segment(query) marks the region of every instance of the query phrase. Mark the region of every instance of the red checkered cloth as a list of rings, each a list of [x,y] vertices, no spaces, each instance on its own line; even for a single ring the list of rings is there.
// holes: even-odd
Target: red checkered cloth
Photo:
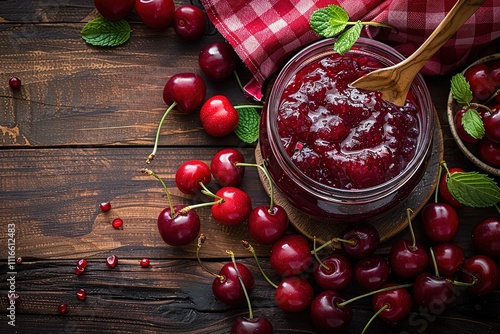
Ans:
[[[341,5],[349,14],[350,20],[375,21],[388,24],[397,29],[393,30],[369,27],[364,30],[365,35],[393,46],[405,56],[409,55],[420,46],[441,21],[456,1],[452,0],[431,1],[423,0],[311,0],[202,0],[208,16],[220,33],[232,46],[254,76],[252,80],[245,86],[245,90],[257,99],[262,99],[261,89],[265,80],[279,69],[287,58],[301,48],[321,38],[310,28],[309,19],[313,11],[331,4]],[[500,52],[500,0],[487,0],[484,4],[432,58],[421,72],[425,74],[443,74],[466,64],[479,55],[477,51],[491,53]]]

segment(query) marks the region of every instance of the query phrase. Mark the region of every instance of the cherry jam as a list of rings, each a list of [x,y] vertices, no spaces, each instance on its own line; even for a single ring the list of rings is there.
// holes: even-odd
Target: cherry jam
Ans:
[[[356,54],[342,56],[338,54],[333,54],[307,65],[297,72],[283,92],[277,116],[278,130],[282,145],[294,164],[307,176],[321,183],[335,188],[348,189],[360,189],[375,186],[391,179],[399,174],[414,156],[419,133],[417,114],[420,112],[414,101],[410,100],[401,108],[383,100],[380,93],[355,89],[350,83],[365,74],[383,66],[378,60],[370,56]]]
[[[399,107],[382,99],[380,93],[356,89],[349,84],[361,76],[378,68],[390,66],[404,60],[403,56],[390,47],[373,40],[359,38],[351,50],[341,55],[333,52],[333,40],[322,40],[300,51],[287,63],[274,81],[262,113],[259,142],[261,155],[272,179],[279,189],[292,204],[305,213],[323,220],[339,222],[359,222],[383,215],[404,201],[417,186],[426,170],[434,126],[434,109],[425,83],[421,75],[415,78],[404,106]]]

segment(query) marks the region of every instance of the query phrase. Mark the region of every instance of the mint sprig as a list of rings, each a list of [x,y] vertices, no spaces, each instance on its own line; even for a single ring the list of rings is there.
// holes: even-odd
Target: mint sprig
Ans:
[[[234,132],[243,142],[250,143],[257,141],[259,135],[260,123],[260,114],[256,111],[256,106],[251,106],[242,105],[238,106],[235,106],[239,116],[238,124]]]
[[[373,22],[349,21],[349,15],[341,6],[335,5],[329,5],[326,7],[315,10],[311,15],[310,20],[310,27],[320,36],[327,38],[331,38],[339,36],[334,44],[334,49],[337,53],[342,54],[349,51],[361,34],[362,26],[367,25],[390,28],[394,28],[392,26],[377,22]],[[348,25],[353,26],[346,30],[345,30]]]
[[[477,172],[456,172],[451,174],[448,173],[446,180],[448,188],[453,197],[457,199],[461,203],[467,206],[479,208],[489,207],[497,204],[500,200],[500,188],[492,178],[485,174],[481,174]]]
[[[129,23],[126,20],[112,21],[99,17],[88,22],[81,31],[82,38],[88,43],[92,45],[106,47],[112,47],[120,45],[126,42],[130,38],[131,30]]]
[[[451,78],[451,92],[453,97],[457,102],[458,104],[467,106],[471,103],[473,98],[471,88],[470,90],[470,85],[462,73],[458,73]]]

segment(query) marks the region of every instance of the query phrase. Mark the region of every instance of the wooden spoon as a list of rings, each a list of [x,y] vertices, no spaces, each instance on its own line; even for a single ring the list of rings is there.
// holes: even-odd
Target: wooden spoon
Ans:
[[[395,104],[400,106],[404,105],[406,97],[414,78],[433,54],[469,19],[486,0],[458,0],[457,2],[439,25],[427,39],[413,54],[403,61],[395,65],[368,73],[350,84],[357,88],[375,91],[380,91],[382,94],[382,98]]]

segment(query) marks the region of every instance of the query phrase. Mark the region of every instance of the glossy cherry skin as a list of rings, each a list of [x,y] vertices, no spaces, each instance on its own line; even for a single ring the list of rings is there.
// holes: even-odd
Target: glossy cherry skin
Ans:
[[[378,317],[389,323],[394,323],[402,319],[408,315],[412,307],[413,300],[409,292],[404,288],[397,288],[385,291],[381,291],[373,295],[372,300],[372,309],[376,312],[386,305],[388,307],[378,315]],[[390,283],[383,286],[383,288],[393,287],[397,285],[396,283]]]
[[[234,321],[229,334],[273,334],[273,328],[271,323],[268,319],[263,317],[253,318],[239,317]]]
[[[467,292],[476,296],[481,296],[489,294],[496,290],[498,288],[500,281],[500,270],[496,262],[490,257],[486,255],[475,255],[465,260],[463,268],[467,273],[462,273],[462,281],[467,282],[472,282],[473,280],[470,274],[477,278],[479,280],[475,284],[467,287]]]
[[[491,108],[492,113],[488,113],[483,119],[484,126],[485,130],[485,136],[494,142],[500,142],[500,104]]]
[[[222,95],[215,95],[207,100],[202,106],[200,112],[200,120],[205,131],[210,135],[216,137],[220,137],[227,136],[235,130],[238,124],[239,118],[239,114],[226,96]]]
[[[500,143],[494,142],[487,138],[483,138],[480,142],[479,147],[479,155],[481,160],[487,164],[491,166],[496,168],[500,168]]]
[[[222,187],[216,192],[216,196],[223,199],[223,203],[216,204],[211,207],[211,213],[214,219],[219,223],[223,225],[238,225],[247,220],[252,210],[252,205],[251,200],[247,193],[240,189],[235,187]],[[218,197],[213,200],[218,202]]]
[[[205,30],[206,24],[206,20],[205,15],[201,9],[193,5],[184,4],[178,7],[177,8],[174,13],[174,22],[173,24],[175,33],[182,38],[186,40],[194,40],[202,36]]]
[[[270,258],[270,264],[276,272],[282,276],[289,276],[301,274],[311,266],[313,259],[307,239],[301,235],[295,234],[289,234],[291,235],[286,235],[274,243],[271,249]]]
[[[238,61],[238,57],[230,44],[226,42],[213,42],[204,47],[199,56],[199,66],[202,72],[210,79],[214,81],[222,81],[230,77],[235,71]]]
[[[268,245],[272,244],[281,238],[287,230],[289,224],[289,220],[287,212],[282,206],[274,205],[271,212],[268,205],[262,205],[254,208],[251,213],[248,219],[248,227],[249,233],[252,239],[263,245]]]
[[[172,215],[170,207],[164,209],[159,213],[157,224],[159,232],[164,242],[172,246],[184,246],[189,244],[197,238],[200,231],[201,225],[199,217],[195,210],[189,210],[187,213],[179,212],[186,205],[176,205],[173,207],[176,215]]]
[[[238,276],[238,272],[239,272],[248,294],[252,292],[254,285],[254,278],[252,273],[243,263],[237,263],[238,271],[236,271],[232,262],[224,265],[219,272],[219,275],[223,277],[222,279],[217,277],[214,280],[212,286],[212,291],[215,297],[221,301],[229,305],[235,305],[245,301],[245,296],[240,282]]]
[[[496,89],[500,89],[500,61],[496,61],[488,65],[490,72],[490,77],[493,82],[494,84],[495,82],[495,87]]]
[[[175,10],[175,6],[173,0],[135,0],[135,9],[140,18],[145,25],[150,28],[160,30],[164,29],[168,27],[172,24]]]
[[[200,108],[205,99],[206,93],[206,86],[202,77],[194,73],[185,72],[187,73],[178,73],[171,77],[165,84],[163,92],[163,99],[168,106],[175,102],[180,112],[188,114],[193,112]]]
[[[477,64],[468,68],[464,73],[464,75],[470,86],[471,90],[473,94],[478,100],[482,101],[488,99],[491,94],[495,91],[495,85],[490,76],[490,70],[486,64]]]
[[[464,205],[457,200],[453,196],[450,192],[447,183],[447,179],[448,173],[443,173],[443,174],[440,179],[439,188],[438,190],[440,198],[441,201],[450,205],[457,209],[463,207]],[[449,169],[449,173],[452,174],[459,172],[465,172],[465,170],[461,168],[454,167]]]
[[[450,278],[454,277],[458,269],[463,265],[465,258],[464,252],[461,247],[455,244],[451,243],[441,243],[433,247],[434,258],[435,258],[439,274],[444,277],[448,277]],[[432,268],[434,267],[431,256],[429,259],[429,267]]]
[[[405,239],[400,239],[393,244],[389,253],[389,262],[393,273],[398,276],[404,278],[411,278],[415,277],[424,271],[428,264],[428,255],[426,251],[419,243],[415,243],[415,248],[412,241]]]
[[[368,291],[374,291],[378,289],[384,285],[389,278],[391,272],[389,262],[379,255],[372,255],[372,256],[359,260],[355,264],[353,270],[355,281],[360,285],[363,290]]]
[[[430,310],[442,312],[454,302],[458,293],[454,284],[448,279],[443,277],[439,277],[427,272],[419,274],[415,280],[413,286],[413,297],[417,304],[420,306]]]
[[[476,143],[480,140],[478,139],[473,137],[465,130],[463,125],[462,122],[463,117],[466,111],[467,110],[461,109],[456,112],[453,119],[454,124],[458,135],[462,140],[463,141],[467,143]]]
[[[458,215],[454,207],[445,203],[433,202],[424,206],[421,213],[421,217],[423,230],[428,239],[437,242],[446,242],[451,241],[458,231],[459,225],[459,220]]]
[[[349,229],[344,232],[342,238],[346,240],[354,241],[354,244],[343,242],[341,244],[342,248],[346,254],[355,259],[360,259],[368,256],[374,253],[378,247],[380,243],[380,236],[378,230],[370,224],[361,224]]]
[[[315,265],[313,269],[313,276],[315,281],[322,289],[327,290],[341,291],[347,288],[352,281],[353,277],[353,269],[348,259],[342,255],[333,253],[320,261],[329,268],[326,268],[318,262]]]
[[[235,165],[238,163],[244,163],[245,161],[244,157],[242,153],[236,149],[230,148],[224,148],[226,149],[219,150],[214,156],[211,161],[210,166],[211,171],[214,178],[221,186],[236,186],[240,184],[244,176],[245,171],[245,167]]]
[[[313,324],[321,333],[341,333],[352,323],[352,309],[350,305],[338,306],[338,304],[345,301],[337,292],[329,290],[319,293],[313,300],[310,307],[310,313]]]
[[[500,218],[496,217],[492,217],[483,220],[474,226],[471,237],[476,250],[481,254],[487,255],[495,259],[500,260]]]
[[[186,194],[193,194],[201,189],[202,187],[200,183],[207,185],[211,180],[211,171],[207,164],[200,160],[190,160],[183,163],[177,170],[175,176],[175,182],[178,189],[182,192]]]
[[[9,85],[13,90],[17,90],[20,89],[21,85],[21,81],[20,79],[16,77],[13,77],[9,79]]]
[[[109,20],[113,21],[117,21],[123,19],[129,15],[132,11],[135,4],[135,0],[94,0],[95,7],[103,17]]]
[[[304,278],[297,276],[290,276],[284,278],[280,283],[275,291],[274,298],[276,305],[286,312],[301,312],[307,309],[310,305],[314,297],[314,292],[310,283]]]

